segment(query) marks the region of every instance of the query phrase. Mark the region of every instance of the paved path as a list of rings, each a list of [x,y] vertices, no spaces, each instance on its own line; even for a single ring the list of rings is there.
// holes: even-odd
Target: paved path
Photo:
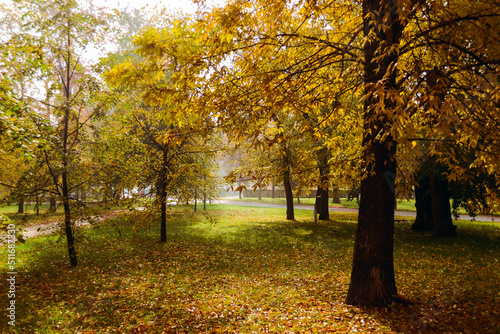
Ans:
[[[276,208],[281,208],[286,209],[286,205],[282,204],[276,204],[253,202],[247,202],[235,200],[227,199],[222,199],[218,201],[222,204],[232,205],[247,206],[253,207]],[[474,220],[478,221],[489,222],[500,222],[500,216],[476,216]],[[396,210],[394,215],[411,218],[416,218],[416,212],[412,211],[406,211]],[[329,207],[329,211],[334,212],[350,212],[357,213],[359,209],[351,208],[333,207]],[[302,205],[294,203],[294,209],[314,210],[312,205]],[[462,220],[472,220],[474,219],[467,215],[463,215],[459,218]]]

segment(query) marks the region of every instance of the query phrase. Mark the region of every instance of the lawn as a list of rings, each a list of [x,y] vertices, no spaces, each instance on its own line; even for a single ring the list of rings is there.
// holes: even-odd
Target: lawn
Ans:
[[[30,239],[17,247],[16,333],[326,333],[330,332],[423,333],[455,332],[476,333],[498,333],[500,329],[500,288],[498,282],[500,275],[500,225],[489,223],[458,223],[459,238],[436,240],[426,233],[416,233],[409,230],[411,222],[397,221],[395,233],[395,261],[398,291],[410,303],[394,304],[386,308],[368,309],[344,305],[344,301],[348,287],[357,215],[350,213],[331,213],[332,220],[313,227],[310,211],[296,210],[297,222],[283,221],[283,209],[250,208],[210,204],[209,210],[196,212],[172,209],[171,220],[168,224],[168,241],[164,244],[159,243],[158,226],[138,214],[116,218],[92,227],[79,229],[77,235],[78,268],[70,269],[64,239],[56,235]],[[0,332],[8,332],[7,319],[2,315]],[[1,309],[6,310],[6,294],[2,290]],[[0,246],[0,258],[6,258],[6,246]],[[2,259],[0,269],[4,274],[8,270]]]
[[[258,197],[245,197],[241,199],[235,199],[231,198],[231,201],[257,202],[267,203],[274,204],[286,204],[286,198],[263,198],[259,200]],[[410,211],[416,211],[415,206],[415,200],[399,200],[397,206],[397,210]],[[353,208],[357,208],[360,206],[356,200],[349,200],[346,198],[340,198],[341,204],[334,204],[330,202],[330,206],[338,207]],[[300,202],[299,204],[296,197],[294,200],[294,204],[307,205],[315,205],[315,198],[300,198]]]

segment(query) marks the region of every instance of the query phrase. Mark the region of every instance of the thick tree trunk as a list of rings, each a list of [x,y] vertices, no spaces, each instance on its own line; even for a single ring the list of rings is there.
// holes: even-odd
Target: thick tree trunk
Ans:
[[[329,220],[328,201],[328,190],[324,189],[320,186],[318,186],[317,190],[315,203],[315,207],[319,216],[319,220]],[[326,199],[326,204],[325,202]]]
[[[394,102],[388,98],[381,100],[385,95],[375,91],[389,92],[396,89],[396,65],[398,58],[397,52],[389,52],[392,46],[398,45],[402,31],[397,0],[390,0],[383,2],[376,0],[363,0],[364,35],[368,38],[364,48],[365,63],[364,67],[365,99],[363,119],[364,123],[363,142],[363,168],[367,171],[361,182],[358,222],[355,240],[352,273],[346,301],[347,304],[364,306],[385,306],[393,301],[397,292],[394,273],[393,252],[394,212],[394,180],[396,172],[396,140],[390,134],[392,124],[391,115]],[[379,112],[381,106],[387,113]]]
[[[393,259],[394,205],[394,189],[385,177],[386,173],[395,173],[395,161],[387,158],[394,155],[394,150],[389,147],[389,141],[383,143],[373,144],[370,151],[375,154],[377,163],[374,169],[375,174],[370,174],[361,181],[361,195],[357,230],[356,234],[351,279],[346,304],[366,306],[384,306],[392,302],[397,292],[395,283]],[[396,143],[392,142],[394,148]],[[385,166],[382,161],[387,162]]]
[[[432,204],[432,215],[434,224],[433,235],[437,237],[446,237],[457,236],[456,230],[456,226],[453,224],[451,216],[450,196],[447,179],[441,175],[430,175],[430,188]]]
[[[341,204],[341,203],[339,195],[339,189],[337,188],[335,188],[333,189],[332,204]]]
[[[433,231],[433,217],[431,197],[430,186],[430,181],[428,176],[425,176],[418,179],[418,183],[415,186],[415,199],[416,215],[416,219],[414,223],[411,228],[415,231]]]
[[[16,213],[20,214],[23,214],[24,212],[24,197],[21,197],[18,204],[18,212]]]
[[[327,175],[328,171],[322,166],[319,167],[320,177],[320,185],[318,185],[316,197],[316,208],[319,215],[319,220],[329,220],[329,214],[328,191],[328,177]]]
[[[274,200],[275,196],[275,185],[272,185],[272,197]]]
[[[54,212],[56,211],[57,207],[57,203],[55,198],[54,197],[50,197],[49,200],[49,211]]]

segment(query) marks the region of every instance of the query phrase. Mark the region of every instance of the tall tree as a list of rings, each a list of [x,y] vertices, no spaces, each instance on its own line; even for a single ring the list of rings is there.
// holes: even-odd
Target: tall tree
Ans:
[[[96,118],[102,108],[103,102],[96,99],[99,83],[84,66],[82,55],[89,44],[96,41],[98,36],[103,33],[103,21],[90,11],[79,8],[76,1],[31,1],[25,0],[16,2],[24,20],[18,30],[9,39],[16,47],[12,50],[32,59],[28,64],[29,76],[18,77],[19,80],[29,81],[33,87],[47,81],[42,94],[46,98],[40,99],[40,93],[33,89],[22,92],[18,99],[28,102],[34,113],[30,119],[37,127],[39,136],[45,140],[38,154],[52,180],[52,192],[58,196],[63,204],[65,216],[65,231],[71,267],[77,265],[71,203],[73,188],[83,180],[77,180],[78,174],[86,169],[79,167],[79,153],[78,146],[84,137],[93,118]],[[43,110],[47,110],[47,121],[42,116]],[[28,52],[32,48],[31,56]]]
[[[160,240],[166,243],[167,197],[175,198],[186,202],[193,198],[197,199],[197,192],[206,186],[202,180],[213,180],[211,169],[214,165],[209,163],[216,151],[214,145],[217,135],[212,136],[214,127],[210,118],[205,114],[195,114],[190,108],[190,101],[195,93],[191,86],[185,82],[177,82],[180,69],[184,65],[182,61],[184,57],[196,57],[197,51],[193,33],[185,21],[165,16],[158,21],[162,29],[153,26],[144,28],[134,39],[134,43],[137,47],[134,57],[117,64],[106,72],[105,78],[121,92],[126,92],[135,100],[126,106],[130,110],[123,110],[125,117],[132,120],[131,139],[138,139],[146,146],[145,150],[149,155],[150,168],[156,192],[156,202],[160,215]],[[143,99],[143,104],[137,101]]]

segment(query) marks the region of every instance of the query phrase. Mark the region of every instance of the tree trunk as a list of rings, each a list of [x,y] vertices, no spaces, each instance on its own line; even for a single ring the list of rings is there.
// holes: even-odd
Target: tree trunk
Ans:
[[[35,207],[37,217],[38,216],[40,211],[40,202],[39,195],[37,192],[35,195],[36,202]]]
[[[390,304],[397,292],[395,283],[393,257],[394,207],[394,194],[393,189],[384,176],[385,173],[395,173],[395,160],[391,161],[387,157],[394,156],[395,151],[389,148],[389,142],[375,143],[368,149],[375,154],[377,163],[374,167],[375,174],[366,176],[361,182],[361,194],[357,229],[354,248],[353,265],[350,284],[346,303],[351,305],[370,306],[384,306]],[[388,162],[385,166],[381,161]]]
[[[416,218],[414,223],[411,228],[415,231],[433,231],[433,218],[431,197],[430,186],[430,181],[428,176],[424,176],[419,179],[417,184],[415,184],[415,196]]]
[[[69,255],[70,259],[70,263],[72,267],[77,266],[77,257],[75,245],[75,241],[72,228],[71,219],[71,213],[69,201],[69,194],[67,176],[67,172],[65,172],[67,163],[63,163],[64,170],[62,174],[62,195],[65,220],[65,230],[67,241]]]
[[[286,200],[287,209],[286,212],[287,220],[294,220],[294,210],[293,197],[293,193],[291,184],[290,179],[290,172],[288,168],[284,171],[284,185]]]
[[[158,179],[157,192],[157,199],[160,204],[160,242],[167,242],[166,227],[166,192],[167,186],[168,164],[168,154],[166,149],[164,149],[163,154],[163,160],[162,165]]]
[[[341,203],[339,195],[339,189],[337,188],[335,188],[333,189],[332,204],[341,204]]]
[[[272,185],[272,197],[274,200],[275,196],[275,185]]]
[[[441,175],[430,175],[430,187],[432,206],[432,215],[434,224],[433,235],[437,237],[446,237],[457,236],[456,230],[456,226],[453,224],[451,216],[450,195],[448,188],[448,182],[446,178]]]
[[[18,204],[18,212],[16,213],[20,214],[23,214],[24,212],[24,197],[21,197]]]
[[[367,171],[361,181],[359,214],[354,249],[352,273],[346,303],[351,305],[370,306],[386,306],[393,301],[397,292],[394,273],[393,250],[395,184],[394,180],[396,172],[396,140],[390,132],[392,126],[391,113],[395,103],[389,98],[384,98],[385,94],[377,93],[373,90],[386,92],[397,89],[396,82],[398,53],[387,51],[399,44],[403,27],[399,19],[399,8],[396,0],[381,1],[377,0],[363,0],[363,25],[365,38],[369,36],[364,46],[364,71],[365,97],[363,119],[363,163],[361,167]],[[380,112],[380,108],[386,109],[384,113]]]
[[[56,212],[57,207],[57,203],[55,198],[54,197],[50,197],[49,200],[49,211],[54,212]]]
[[[316,196],[316,208],[319,215],[319,220],[329,220],[329,214],[328,191],[328,171],[322,166],[319,167],[320,177],[320,185],[318,185]]]
[[[197,188],[195,187],[194,203],[194,212],[197,212]]]
[[[68,143],[69,137],[69,131],[71,112],[71,89],[72,85],[71,80],[72,76],[71,67],[71,54],[70,50],[71,46],[71,21],[68,15],[67,38],[67,57],[65,67],[65,81],[63,78],[64,96],[64,115],[63,122],[62,145],[62,177],[61,192],[63,204],[65,220],[65,230],[70,261],[72,267],[77,266],[77,256],[75,246],[75,241],[72,228],[70,202],[70,194],[68,180],[68,155],[70,148]]]

